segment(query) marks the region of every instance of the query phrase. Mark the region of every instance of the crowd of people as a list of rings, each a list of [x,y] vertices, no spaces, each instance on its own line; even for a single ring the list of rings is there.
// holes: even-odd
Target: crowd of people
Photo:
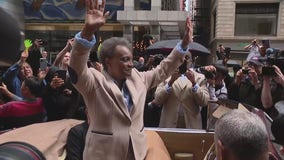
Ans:
[[[86,6],[87,11],[83,29],[73,38],[67,40],[66,45],[57,55],[55,61],[42,68],[40,63],[40,59],[47,56],[47,52],[40,50],[43,42],[39,39],[35,39],[32,47],[22,52],[19,60],[3,72],[0,88],[1,94],[0,117],[0,130],[10,129],[36,123],[71,118],[85,120],[83,123],[70,130],[67,143],[67,157],[81,157],[78,159],[143,159],[146,154],[146,148],[144,127],[158,127],[175,128],[182,125],[178,118],[183,117],[184,128],[197,129],[215,129],[215,144],[217,157],[227,159],[234,157],[238,159],[265,159],[268,155],[268,133],[264,124],[255,114],[249,112],[233,111],[226,114],[218,120],[213,115],[221,103],[228,101],[234,101],[255,107],[267,113],[272,119],[283,120],[281,110],[274,106],[284,100],[284,79],[282,62],[278,63],[277,58],[264,57],[263,46],[257,45],[257,39],[244,48],[251,51],[244,66],[238,65],[234,67],[235,73],[231,76],[226,63],[218,64],[214,63],[193,68],[191,64],[193,57],[187,47],[189,43],[193,42],[193,28],[190,18],[186,18],[185,32],[182,39],[169,55],[141,56],[135,57],[132,52],[132,46],[126,38],[114,37],[103,41],[95,62],[91,56],[96,56],[96,52],[91,51],[96,41],[94,34],[104,25],[109,12],[104,12],[105,0],[99,6],[98,1],[86,0]],[[225,62],[230,58],[224,46],[220,45],[217,50],[221,59]],[[275,135],[277,142],[283,145],[283,138],[279,134],[278,129],[274,127],[272,131]],[[247,140],[244,144],[237,142],[240,135],[249,135],[253,138],[241,137]],[[204,107],[208,110],[204,119],[201,111]],[[270,72],[265,72],[268,67]]]

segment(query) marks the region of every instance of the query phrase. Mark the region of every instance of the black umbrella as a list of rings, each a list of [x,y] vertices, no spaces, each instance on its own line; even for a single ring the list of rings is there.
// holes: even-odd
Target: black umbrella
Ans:
[[[153,44],[146,48],[147,52],[147,53],[152,54],[164,54],[166,55],[170,53],[177,44],[177,43],[181,41],[180,39],[175,39],[173,40],[165,40],[159,41]],[[188,47],[190,52],[193,54],[191,55],[198,56],[209,55],[210,53],[210,52],[207,48],[200,44],[196,42],[191,42]]]

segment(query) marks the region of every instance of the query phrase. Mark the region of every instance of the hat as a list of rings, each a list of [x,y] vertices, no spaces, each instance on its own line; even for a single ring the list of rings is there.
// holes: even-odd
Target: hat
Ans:
[[[252,63],[258,66],[262,66],[263,64],[260,59],[260,56],[255,56],[251,57],[251,58],[248,62],[248,63]]]
[[[271,141],[281,145],[284,145],[284,114],[279,114],[279,116],[278,116],[274,119],[272,123],[271,128],[272,133],[275,138],[275,139]]]

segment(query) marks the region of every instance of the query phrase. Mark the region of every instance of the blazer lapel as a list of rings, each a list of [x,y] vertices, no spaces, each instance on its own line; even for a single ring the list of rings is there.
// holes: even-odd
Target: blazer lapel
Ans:
[[[130,115],[127,107],[124,101],[124,96],[123,98],[122,92],[114,82],[112,78],[111,78],[109,74],[104,71],[103,72],[103,73],[105,76],[108,82],[111,82],[109,88],[110,86],[109,92],[112,97],[114,101],[125,116],[131,121]]]
[[[126,86],[127,86],[132,100],[133,104],[131,108],[130,113],[134,113],[133,112],[135,109],[135,104],[137,104],[137,98],[135,92],[136,90],[134,85],[131,81],[127,80],[126,81]]]

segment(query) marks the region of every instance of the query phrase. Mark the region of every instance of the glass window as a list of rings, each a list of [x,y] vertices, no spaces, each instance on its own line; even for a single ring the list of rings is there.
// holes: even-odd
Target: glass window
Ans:
[[[237,4],[236,7],[235,29],[235,35],[239,36],[258,35],[276,35],[277,31],[277,24],[279,5],[278,3],[275,3],[271,4]]]
[[[134,0],[135,11],[136,10],[151,10],[151,0]]]

